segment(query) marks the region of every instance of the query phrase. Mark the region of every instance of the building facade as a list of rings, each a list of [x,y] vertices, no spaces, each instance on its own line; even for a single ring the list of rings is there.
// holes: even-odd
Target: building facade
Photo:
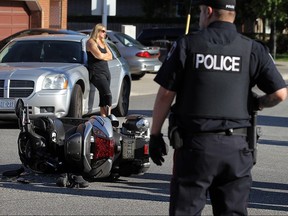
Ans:
[[[14,33],[25,29],[32,28],[58,28],[67,29],[67,0],[0,0],[0,40]]]
[[[64,29],[69,28],[74,30],[78,30],[86,27],[85,24],[71,23],[69,25],[67,20],[69,16],[79,16],[80,21],[82,16],[91,16],[91,0],[0,0],[0,40],[19,31],[30,28],[59,28]],[[143,0],[116,0],[116,13],[117,17],[141,17],[145,16],[143,9]],[[183,2],[185,0],[166,0],[169,1],[169,5],[174,5],[175,7]],[[124,23],[118,23],[114,24],[112,22],[109,28],[119,30],[121,24],[126,24]],[[87,24],[89,28],[99,21],[99,19]]]

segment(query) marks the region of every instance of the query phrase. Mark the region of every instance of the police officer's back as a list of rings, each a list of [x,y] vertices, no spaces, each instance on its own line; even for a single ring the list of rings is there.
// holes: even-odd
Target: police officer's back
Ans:
[[[209,191],[214,214],[247,214],[247,205],[252,178],[251,171],[253,164],[252,152],[248,145],[247,130],[251,125],[252,104],[255,110],[274,106],[285,99],[287,95],[286,85],[269,54],[263,45],[241,35],[237,33],[234,23],[236,0],[205,0],[197,2],[201,10],[199,23],[201,30],[181,38],[175,43],[154,80],[160,85],[153,111],[153,122],[151,130],[150,151],[151,158],[157,165],[161,165],[164,160],[162,156],[166,149],[161,132],[161,128],[168,113],[172,111],[173,115],[173,125],[169,125],[174,147],[174,164],[171,185],[170,214],[175,215],[191,214],[195,215],[200,214],[206,202],[206,192]],[[256,97],[251,90],[256,85],[266,94],[260,97]],[[176,95],[176,101],[171,110],[169,109]]]

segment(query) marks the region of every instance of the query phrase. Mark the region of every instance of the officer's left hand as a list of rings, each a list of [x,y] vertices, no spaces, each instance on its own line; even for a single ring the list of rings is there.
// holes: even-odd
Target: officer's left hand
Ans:
[[[163,138],[163,134],[158,134],[160,135],[150,135],[149,149],[149,153],[150,157],[155,164],[159,166],[161,166],[164,161],[165,161],[163,157],[165,155],[167,155],[168,151],[168,147]]]

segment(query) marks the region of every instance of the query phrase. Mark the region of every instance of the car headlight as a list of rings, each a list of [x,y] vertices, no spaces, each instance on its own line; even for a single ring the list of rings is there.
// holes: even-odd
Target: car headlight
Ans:
[[[68,85],[68,80],[65,75],[61,74],[53,74],[55,75],[50,75],[46,76],[43,82],[42,89],[53,89],[57,90],[62,89],[67,89]]]

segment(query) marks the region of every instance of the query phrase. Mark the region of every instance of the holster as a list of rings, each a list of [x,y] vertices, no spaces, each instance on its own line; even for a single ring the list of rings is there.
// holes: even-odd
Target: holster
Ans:
[[[182,147],[183,145],[183,140],[182,136],[181,131],[178,126],[177,123],[177,121],[174,113],[170,113],[169,118],[168,135],[168,136],[170,143],[170,147],[171,145],[173,149],[178,149]]]
[[[261,127],[257,127],[257,113],[255,110],[252,114],[251,119],[251,125],[247,130],[247,140],[250,151],[251,150],[253,158],[253,164],[255,165],[257,162],[257,146],[259,138],[260,137],[262,132],[261,131]]]

